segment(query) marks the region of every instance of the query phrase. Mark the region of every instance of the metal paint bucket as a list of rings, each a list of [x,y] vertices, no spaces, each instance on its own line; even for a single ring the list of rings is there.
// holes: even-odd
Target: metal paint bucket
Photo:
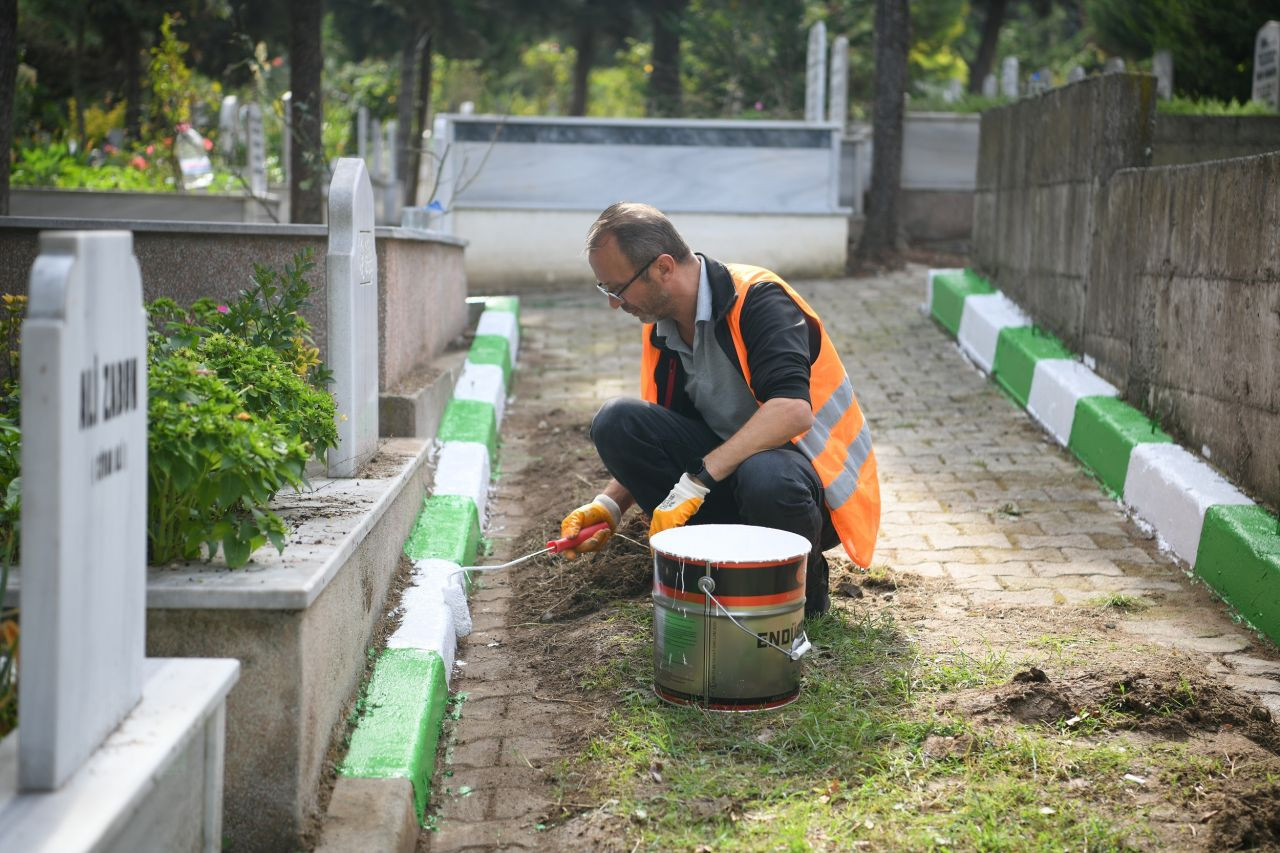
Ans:
[[[811,546],[803,536],[753,525],[688,525],[663,531],[649,541],[654,554],[653,592],[654,610],[654,691],[661,699],[674,704],[697,705],[716,711],[754,711],[782,707],[799,697],[800,658],[810,647],[803,625],[806,569]]]

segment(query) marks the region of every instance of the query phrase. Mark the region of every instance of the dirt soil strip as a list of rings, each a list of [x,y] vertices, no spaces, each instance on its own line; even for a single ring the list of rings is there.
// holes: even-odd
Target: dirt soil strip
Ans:
[[[921,267],[878,278],[802,285],[801,290],[828,322],[870,419],[880,462],[884,518],[876,566],[866,574],[830,552],[840,625],[891,624],[908,697],[897,716],[929,735],[884,749],[969,773],[983,748],[1040,734],[1065,749],[1100,744],[1156,756],[1176,752],[1179,765],[1122,768],[1104,778],[1072,767],[1043,768],[1048,801],[1084,800],[1091,815],[1140,829],[1117,847],[1137,849],[1280,849],[1280,738],[1273,716],[1280,711],[1280,652],[1232,624],[1224,607],[1193,581],[1060,450],[967,364],[916,307]],[[542,557],[510,572],[488,576],[472,602],[476,631],[465,641],[429,808],[434,827],[421,835],[419,850],[538,848],[581,850],[773,845],[761,804],[787,803],[787,791],[682,803],[682,814],[670,814],[672,766],[620,770],[605,757],[621,735],[616,722],[637,710],[688,720],[640,695],[653,674],[634,614],[647,606],[650,565],[646,546],[616,540],[603,555],[570,562]],[[556,532],[562,513],[592,497],[606,478],[586,437],[591,414],[605,396],[632,392],[638,351],[635,327],[583,296],[562,294],[525,305],[524,368],[507,421],[490,527],[495,563],[535,549]],[[816,849],[890,849],[912,829],[905,815],[848,822],[861,803],[832,792],[857,789],[859,772],[843,771],[822,797],[831,823],[810,828],[803,845]],[[799,719],[786,709],[771,716],[743,715],[715,725],[731,734],[735,726],[762,743]],[[813,677],[831,678],[829,656],[809,663]],[[633,515],[623,533],[643,544],[645,527]],[[601,674],[620,667],[631,670],[624,680]]]

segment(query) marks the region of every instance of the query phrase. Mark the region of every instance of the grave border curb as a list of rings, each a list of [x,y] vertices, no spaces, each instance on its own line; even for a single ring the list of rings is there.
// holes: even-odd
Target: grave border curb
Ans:
[[[404,729],[394,741],[415,744],[411,756],[390,747],[385,754],[362,756],[362,766],[350,766],[345,758],[338,770],[340,778],[407,778],[412,782],[415,813],[420,826],[426,826],[425,809],[435,768],[436,748],[445,711],[458,639],[471,632],[466,594],[471,580],[461,568],[477,559],[484,524],[488,492],[495,463],[498,432],[518,354],[519,296],[483,297],[485,308],[478,325],[490,342],[472,351],[483,360],[468,358],[441,423],[434,483],[403,550],[414,563],[412,580],[401,601],[402,622],[373,666],[370,685],[405,655],[428,655],[439,661],[441,675],[422,692],[384,705],[385,712],[370,711],[357,722],[350,739],[354,745],[366,726],[378,726],[385,732],[390,724]],[[432,734],[427,738],[413,739],[419,725]],[[503,360],[496,365],[492,359],[500,348]],[[506,346],[491,343],[500,336]],[[376,777],[368,768],[377,764]]]
[[[1018,355],[1033,362],[1031,383],[1024,401],[999,378],[1002,351],[998,341],[1011,339],[1017,329],[1036,328],[1029,316],[1026,323],[1017,322],[1021,310],[972,269],[931,269],[927,271],[926,298],[920,309],[957,343],[961,353],[1058,442],[1136,517],[1153,528],[1163,546],[1190,565],[1192,574],[1206,584],[1245,622],[1280,645],[1280,593],[1268,596],[1243,592],[1255,585],[1237,583],[1239,576],[1250,576],[1280,592],[1280,523],[1192,451],[1138,451],[1153,445],[1178,447],[1150,418],[1118,398],[1118,391],[1094,372],[1089,358],[1063,358],[1022,349]],[[1112,409],[1122,420],[1150,426],[1151,440],[1142,440],[1112,418],[1100,418],[1093,429],[1083,428],[1082,410]],[[1252,525],[1228,523],[1223,518],[1244,513],[1267,519],[1273,534],[1266,533],[1256,518]],[[993,329],[996,336],[996,347],[986,364],[982,363]],[[1108,456],[1107,473],[1095,470],[1100,452]],[[1188,524],[1197,527],[1194,546],[1185,535]],[[1229,578],[1220,555],[1232,554]],[[1063,430],[1063,411],[1071,409],[1070,428]],[[971,296],[998,295],[1000,300],[971,300]],[[962,303],[957,315],[956,299]]]

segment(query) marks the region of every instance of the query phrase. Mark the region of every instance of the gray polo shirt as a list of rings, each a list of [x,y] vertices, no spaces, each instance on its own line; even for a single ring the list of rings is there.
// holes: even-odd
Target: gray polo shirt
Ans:
[[[666,338],[665,345],[678,354],[687,377],[685,390],[708,426],[720,437],[727,440],[760,408],[745,379],[718,344],[713,329],[712,300],[705,262],[699,255],[700,270],[693,347],[686,346],[680,335],[677,324],[672,320],[661,320],[656,325],[657,334]]]

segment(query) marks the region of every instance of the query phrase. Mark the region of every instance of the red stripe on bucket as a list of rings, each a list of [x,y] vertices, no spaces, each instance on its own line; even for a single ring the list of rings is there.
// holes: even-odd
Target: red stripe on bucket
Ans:
[[[759,606],[799,601],[804,598],[805,589],[801,587],[791,591],[775,594],[744,596],[717,596],[718,600],[726,606]],[[675,589],[655,580],[654,586],[656,591],[667,597],[686,602],[701,604],[708,603],[705,595],[700,592],[691,592]]]

